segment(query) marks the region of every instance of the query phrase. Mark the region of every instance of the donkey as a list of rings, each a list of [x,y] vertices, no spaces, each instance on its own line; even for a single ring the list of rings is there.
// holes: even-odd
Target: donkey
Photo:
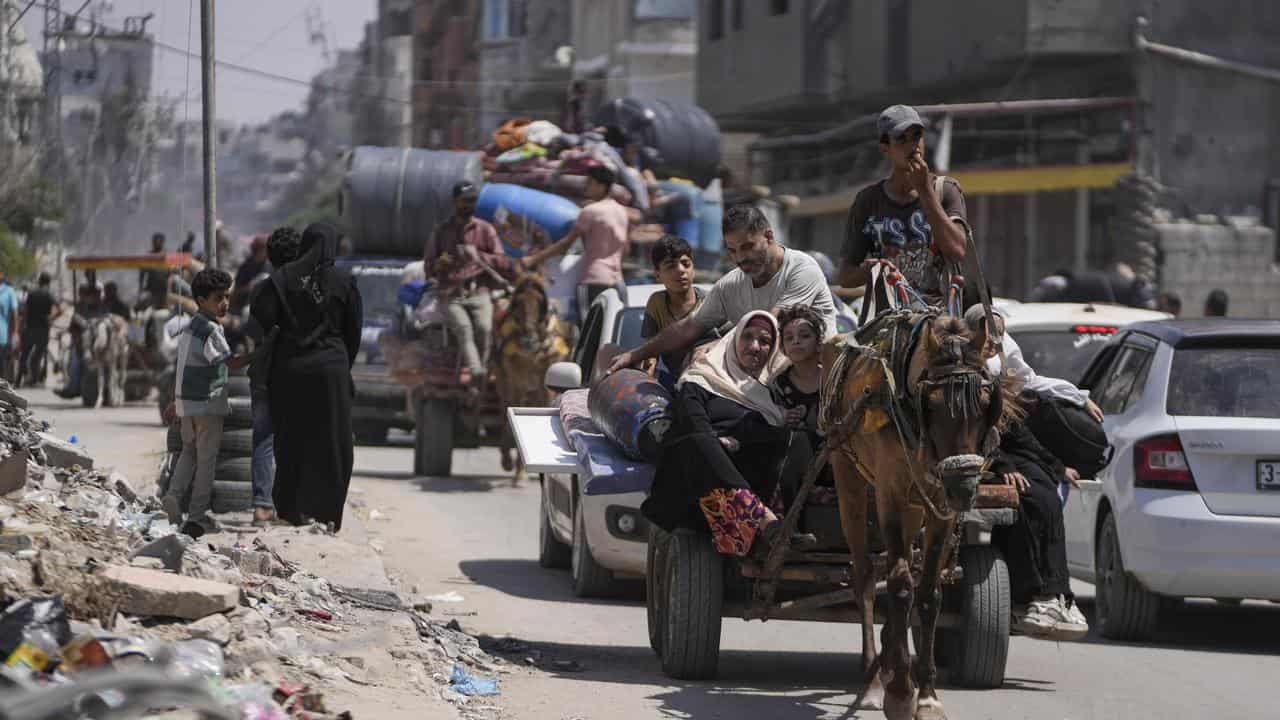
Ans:
[[[515,406],[544,406],[550,404],[551,394],[543,385],[544,374],[551,364],[566,359],[570,353],[568,326],[558,316],[551,303],[540,275],[525,275],[517,280],[512,291],[509,306],[495,328],[496,370],[494,374],[498,394],[503,408]],[[503,470],[514,471],[513,484],[519,485],[527,476],[523,461],[518,454],[512,460],[513,440],[509,426],[504,430],[501,448]]]
[[[823,347],[823,367],[828,369],[824,389],[823,421],[827,431],[843,529],[853,557],[855,588],[859,591],[863,639],[863,668],[869,683],[859,705],[865,709],[882,709],[890,720],[910,718],[945,719],[935,686],[934,635],[940,611],[942,574],[951,564],[956,517],[973,506],[979,481],[987,467],[986,455],[998,445],[994,431],[1004,413],[1011,412],[1017,393],[989,375],[979,353],[988,338],[973,337],[960,319],[931,312],[896,311],[883,313],[857,334],[859,345],[842,346],[839,339]],[[869,553],[867,533],[868,483],[874,487],[875,508],[885,547],[889,609],[882,635],[883,656],[876,653],[873,610],[876,584]],[[917,661],[914,678],[908,637],[913,606],[918,607],[920,629],[916,639]],[[912,573],[912,543],[923,527],[922,567],[918,579]]]

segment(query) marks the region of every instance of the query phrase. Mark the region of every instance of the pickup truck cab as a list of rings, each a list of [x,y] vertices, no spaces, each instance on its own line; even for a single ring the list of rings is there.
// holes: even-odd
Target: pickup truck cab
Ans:
[[[344,256],[335,259],[335,265],[348,269],[352,273],[361,295],[363,307],[363,322],[360,351],[352,368],[355,396],[352,407],[352,423],[357,443],[368,445],[382,444],[386,441],[388,431],[393,428],[410,431],[414,428],[414,420],[408,409],[405,388],[390,377],[377,339],[382,332],[392,329],[401,310],[397,296],[403,269],[414,258]]]

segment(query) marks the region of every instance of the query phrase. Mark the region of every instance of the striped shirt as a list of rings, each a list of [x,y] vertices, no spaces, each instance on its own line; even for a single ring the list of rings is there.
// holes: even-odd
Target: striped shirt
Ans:
[[[175,402],[177,414],[181,417],[221,415],[229,414],[226,389],[228,370],[226,364],[231,354],[222,326],[202,312],[181,321],[170,330],[172,336],[178,338],[177,366],[175,382],[176,396]]]

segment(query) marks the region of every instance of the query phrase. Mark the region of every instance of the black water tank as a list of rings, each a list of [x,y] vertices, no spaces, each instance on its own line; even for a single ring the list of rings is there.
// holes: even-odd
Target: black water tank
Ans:
[[[717,176],[721,159],[720,132],[714,119],[703,109],[696,105],[660,99],[619,98],[605,104],[597,111],[594,122],[598,126],[617,125],[628,134],[629,139],[636,140],[656,152],[651,169],[660,177],[684,177],[692,180],[700,186],[705,186]]]
[[[467,180],[479,186],[484,177],[478,152],[436,151],[411,148],[360,146],[351,152],[342,186],[341,212],[353,240],[354,252],[358,254],[382,254],[406,257],[419,257],[433,228],[452,213],[452,187],[461,180]]]

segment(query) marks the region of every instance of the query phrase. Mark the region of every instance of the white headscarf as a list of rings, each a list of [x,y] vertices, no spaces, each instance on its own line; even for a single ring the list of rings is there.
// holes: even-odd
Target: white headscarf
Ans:
[[[787,366],[788,361],[779,349],[781,339],[777,321],[771,313],[757,310],[743,316],[732,331],[715,342],[705,354],[697,353],[679,383],[692,382],[716,395],[758,412],[772,425],[781,426],[784,421],[784,412],[774,401],[769,385],[775,375]],[[774,332],[774,342],[763,368],[754,375],[743,368],[737,354],[736,340],[748,323],[756,316],[766,317]]]

